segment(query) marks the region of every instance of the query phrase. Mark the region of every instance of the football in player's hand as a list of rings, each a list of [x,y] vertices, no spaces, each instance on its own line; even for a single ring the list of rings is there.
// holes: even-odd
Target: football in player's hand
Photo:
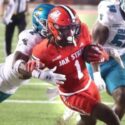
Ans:
[[[109,59],[109,55],[108,54],[104,49],[102,46],[97,44],[98,45],[93,44],[95,45],[88,45],[84,48],[83,53],[83,58],[86,62],[90,63],[91,62],[103,62]]]

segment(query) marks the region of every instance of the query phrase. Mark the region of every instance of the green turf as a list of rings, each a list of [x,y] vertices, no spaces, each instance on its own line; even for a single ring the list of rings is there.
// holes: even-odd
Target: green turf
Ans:
[[[76,123],[76,121],[75,116],[68,121],[68,122],[64,124],[61,120],[62,115],[64,110],[64,105],[61,103],[57,104],[45,103],[35,103],[35,101],[48,101],[46,94],[46,90],[49,86],[39,80],[31,79],[29,83],[31,83],[29,85],[25,85],[20,87],[19,90],[14,94],[16,95],[11,96],[8,101],[11,100],[22,100],[25,102],[21,103],[7,102],[0,104],[0,125],[75,125]],[[3,62],[5,58],[4,53],[4,25],[2,24],[0,24],[0,30],[1,28],[0,35],[0,62]],[[81,14],[79,15],[82,20],[87,23],[90,29],[90,31],[96,18],[96,15],[90,14]],[[106,102],[113,102],[112,98],[111,97],[107,95],[108,94],[104,92],[102,93],[101,94],[102,100]],[[13,50],[15,49],[18,33],[17,29],[16,29],[13,40],[12,47],[13,45]],[[31,16],[29,16],[28,19],[28,27],[31,27]],[[103,123],[99,122],[98,121],[98,125],[103,125]],[[26,101],[31,101],[34,103],[26,103]],[[59,97],[55,100],[58,101],[60,100]],[[123,121],[122,124],[124,121],[123,119]]]
[[[96,14],[84,14],[80,13],[79,16],[81,20],[87,24],[90,30],[92,29],[90,28],[92,28],[97,16]]]

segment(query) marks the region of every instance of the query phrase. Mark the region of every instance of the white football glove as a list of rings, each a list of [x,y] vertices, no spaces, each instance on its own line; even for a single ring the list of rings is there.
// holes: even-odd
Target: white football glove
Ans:
[[[99,90],[99,91],[104,90],[106,89],[106,85],[102,77],[101,76],[100,72],[95,72],[93,73],[94,81],[96,85]]]
[[[64,84],[64,82],[66,79],[65,75],[57,73],[53,73],[55,72],[57,67],[55,67],[52,69],[41,70],[39,69],[33,70],[32,75],[33,77],[38,78],[42,80],[45,80],[50,83],[55,84]]]
[[[115,49],[110,49],[110,54],[116,61],[123,69],[125,68],[124,64],[117,50]]]

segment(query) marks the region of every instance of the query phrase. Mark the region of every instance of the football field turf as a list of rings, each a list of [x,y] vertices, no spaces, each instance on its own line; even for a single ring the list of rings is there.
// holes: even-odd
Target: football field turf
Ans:
[[[52,87],[52,86],[42,81],[34,79],[31,79],[28,84],[26,84],[20,87],[18,91],[16,93],[3,103],[0,104],[0,125],[75,125],[76,121],[76,115],[74,116],[68,121],[64,124],[61,119],[64,109],[64,105],[63,105],[58,97],[53,101],[49,101],[46,95],[46,91],[48,87]],[[96,14],[92,12],[92,13],[85,11],[87,12],[83,12],[79,11],[80,18],[87,23],[90,29],[91,29],[96,18]],[[1,23],[0,26],[0,62],[3,62],[5,58],[4,57],[4,27]],[[107,105],[112,106],[113,102],[111,97],[104,92],[101,93],[102,99],[102,101],[106,103]],[[15,47],[18,34],[16,28],[15,36],[14,34],[13,51]],[[98,125],[103,125],[103,123],[102,122],[98,122]],[[122,123],[122,125],[124,125],[125,122],[123,118]],[[31,23],[27,25],[29,26],[27,27],[31,27]],[[30,16],[28,20],[29,21],[31,22]]]

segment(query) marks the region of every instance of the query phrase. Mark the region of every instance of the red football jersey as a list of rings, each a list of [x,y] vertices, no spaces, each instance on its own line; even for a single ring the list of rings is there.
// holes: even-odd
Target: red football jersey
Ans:
[[[43,41],[39,44],[34,47],[33,52],[32,54],[37,58],[39,58],[41,62],[43,62],[48,68],[52,68],[56,66],[57,66],[57,70],[55,71],[58,73],[65,74],[66,76],[66,80],[64,84],[65,85],[60,85],[59,88],[62,92],[67,93],[75,92],[84,88],[90,79],[85,63],[85,62],[83,59],[82,54],[83,50],[86,45],[91,44],[91,37],[87,27],[85,24],[82,24],[81,29],[81,31],[78,39],[76,40],[77,46],[72,45],[63,47],[62,48],[51,44],[48,45],[48,40],[45,40]]]

